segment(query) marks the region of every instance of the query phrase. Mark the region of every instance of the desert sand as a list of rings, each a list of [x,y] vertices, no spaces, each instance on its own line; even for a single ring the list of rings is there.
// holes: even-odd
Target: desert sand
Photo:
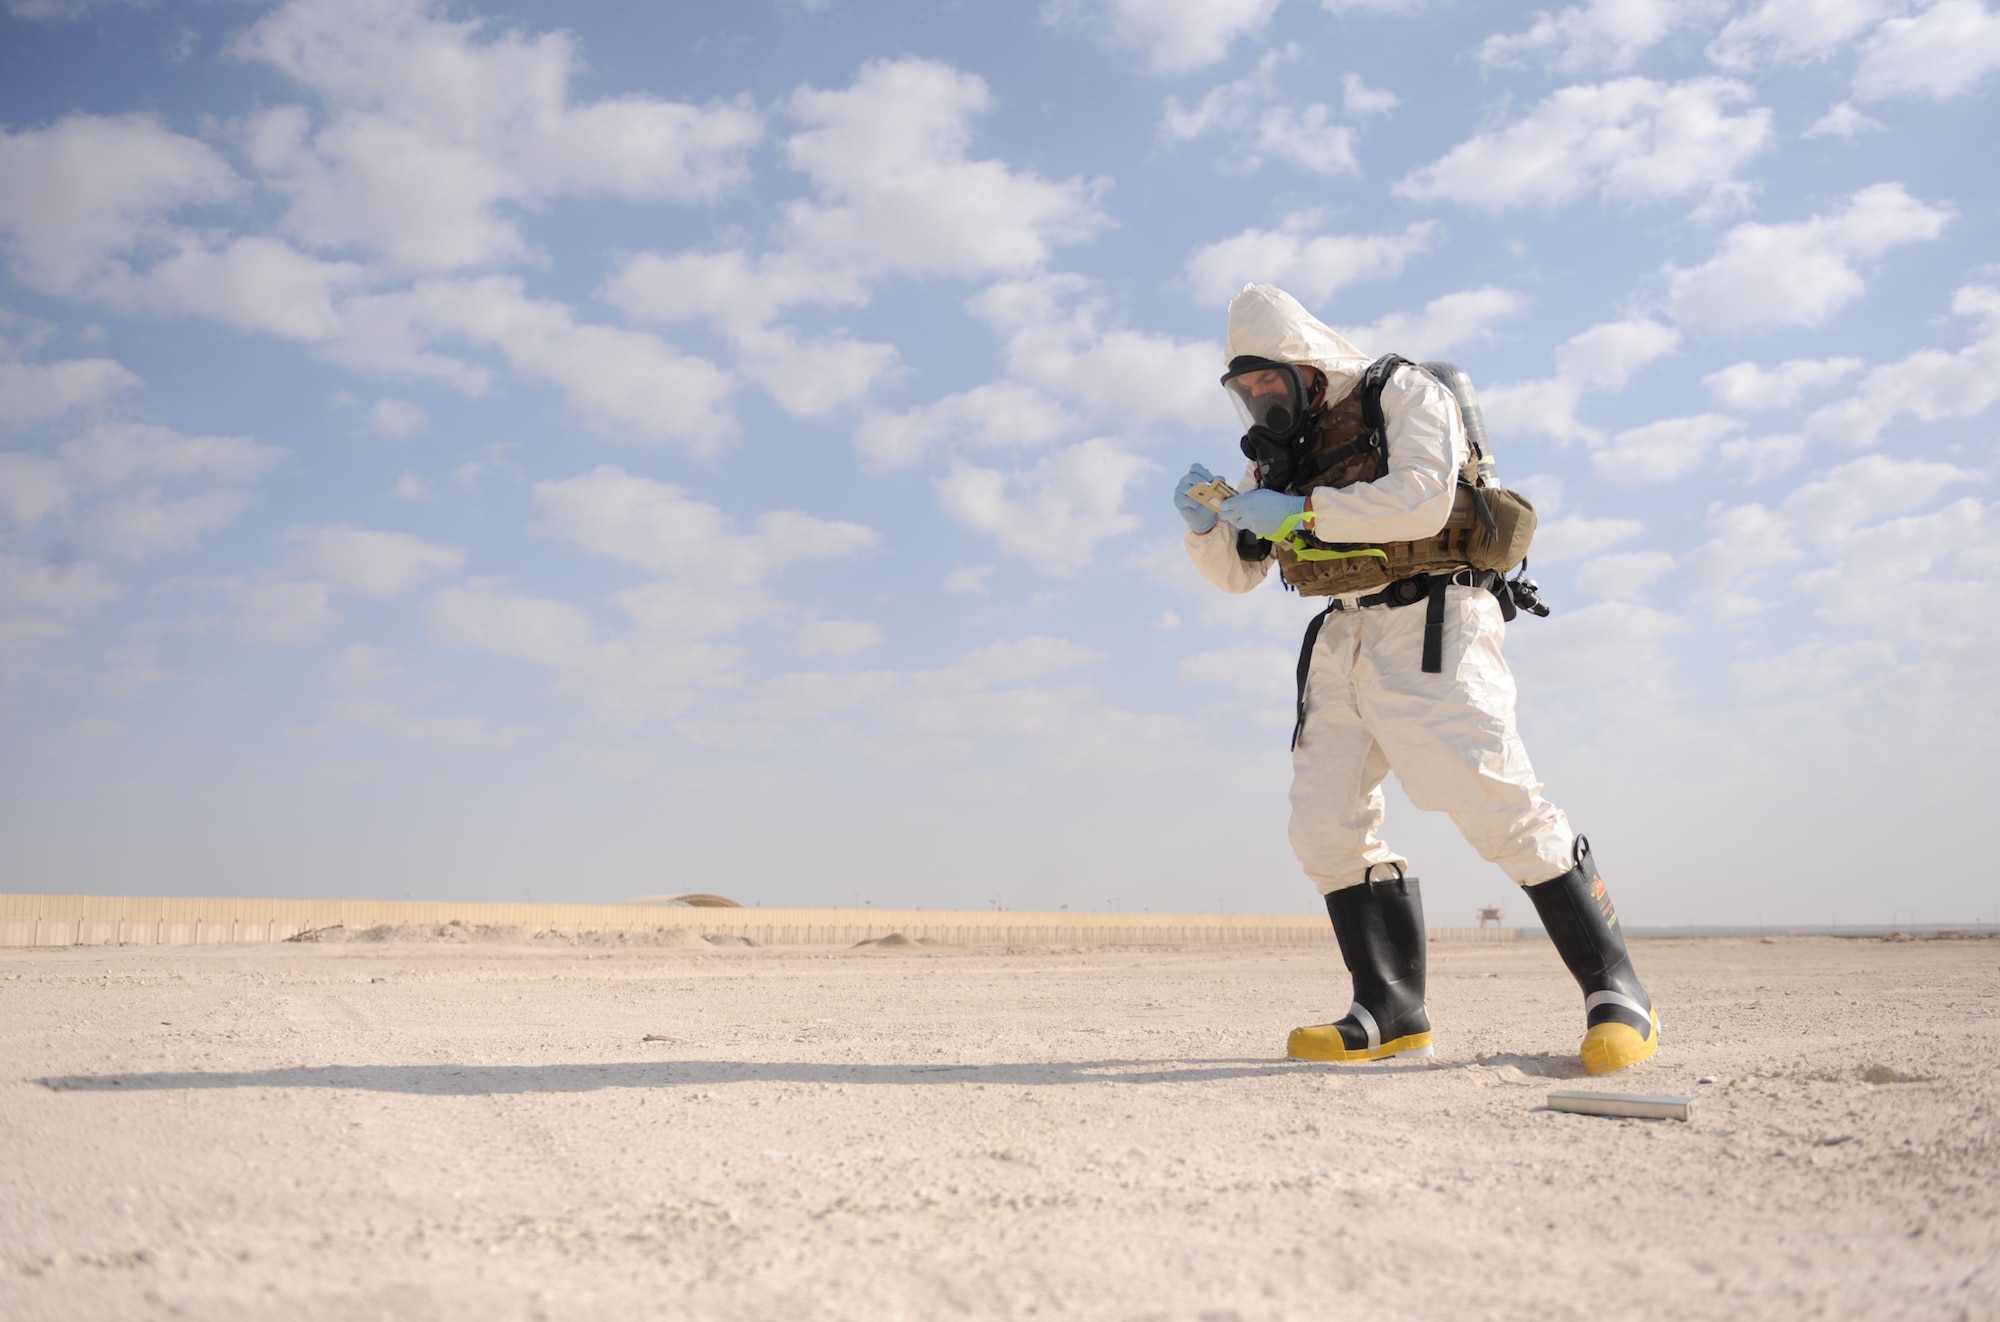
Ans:
[[[849,951],[356,942],[182,949],[101,947],[0,950],[0,1314],[8,1318],[952,1318],[1992,1318],[2000,1315],[2000,941],[1796,939],[1635,942],[1666,1027],[1658,1059],[1608,1080],[1584,1081],[1574,1058],[1580,999],[1546,943],[1435,949],[1431,990],[1439,1056],[1427,1064],[1336,1067],[1283,1061],[1285,1030],[1343,1010],[1347,986],[1329,950],[967,952],[915,945]],[[1551,1087],[1693,1095],[1693,1122],[1591,1119],[1544,1109]]]

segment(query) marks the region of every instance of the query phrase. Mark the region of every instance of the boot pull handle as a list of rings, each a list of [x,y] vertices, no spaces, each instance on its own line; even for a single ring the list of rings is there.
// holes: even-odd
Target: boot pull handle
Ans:
[[[1393,885],[1397,892],[1404,895],[1408,895],[1404,865],[1399,862],[1369,865],[1364,874],[1364,882],[1372,891],[1376,885]],[[1395,869],[1395,876],[1378,884],[1373,878],[1372,873],[1375,866],[1386,866]]]

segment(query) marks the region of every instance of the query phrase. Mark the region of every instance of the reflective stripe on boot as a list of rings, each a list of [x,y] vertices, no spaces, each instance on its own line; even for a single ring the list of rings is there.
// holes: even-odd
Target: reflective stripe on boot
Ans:
[[[1652,1057],[1659,1043],[1658,1015],[1631,962],[1608,891],[1596,867],[1586,838],[1578,835],[1573,854],[1575,864],[1570,871],[1548,881],[1525,887],[1554,946],[1585,994],[1587,1030],[1579,1051],[1587,1074],[1602,1076]]]
[[[1433,1054],[1431,1027],[1424,1006],[1426,967],[1425,933],[1418,879],[1405,876],[1400,865],[1394,866],[1396,877],[1330,892],[1325,899],[1343,957],[1354,982],[1354,1000],[1348,1014],[1337,1022],[1294,1029],[1288,1037],[1287,1055],[1295,1059],[1328,1062],[1368,1061],[1399,1055],[1422,1057]]]
[[[1433,1036],[1430,1031],[1407,1033],[1386,1043],[1381,1041],[1379,1028],[1372,1014],[1357,1002],[1344,1019],[1335,1023],[1293,1029],[1288,1037],[1287,1054],[1290,1058],[1308,1061],[1345,1063],[1374,1060],[1400,1055],[1421,1058],[1434,1056]],[[1350,1044],[1350,1035],[1357,1026],[1363,1030],[1364,1040]]]

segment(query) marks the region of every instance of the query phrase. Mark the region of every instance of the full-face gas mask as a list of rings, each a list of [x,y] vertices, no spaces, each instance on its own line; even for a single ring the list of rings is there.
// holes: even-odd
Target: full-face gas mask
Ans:
[[[1241,442],[1242,452],[1257,468],[1260,485],[1275,490],[1288,489],[1295,474],[1299,451],[1307,431],[1312,400],[1303,370],[1297,365],[1242,355],[1232,360],[1221,381],[1247,428]]]

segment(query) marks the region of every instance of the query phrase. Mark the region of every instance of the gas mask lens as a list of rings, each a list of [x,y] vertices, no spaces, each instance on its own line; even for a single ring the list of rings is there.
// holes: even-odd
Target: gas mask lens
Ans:
[[[1296,430],[1306,413],[1304,383],[1298,368],[1291,364],[1254,360],[1225,374],[1222,381],[1246,428],[1264,430],[1275,436],[1288,436]]]

